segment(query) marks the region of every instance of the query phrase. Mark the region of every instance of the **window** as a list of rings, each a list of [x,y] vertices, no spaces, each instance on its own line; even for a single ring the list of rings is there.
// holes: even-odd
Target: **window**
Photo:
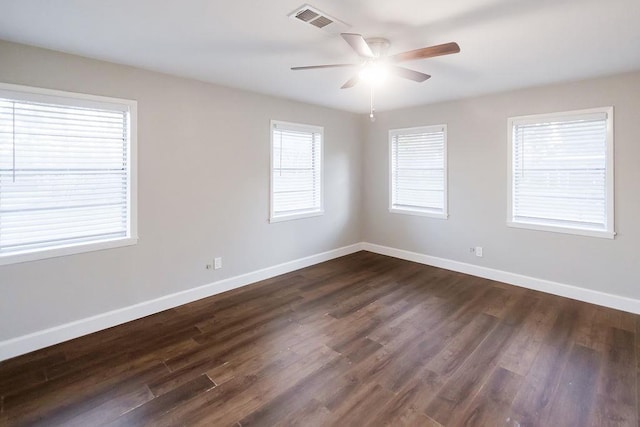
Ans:
[[[271,121],[271,204],[270,221],[273,222],[319,215],[323,214],[322,187],[322,151],[323,129],[322,127]]]
[[[136,240],[135,177],[135,126],[136,102],[5,84],[0,84],[0,265],[134,244]]]
[[[447,133],[446,125],[433,126],[394,130],[390,130],[390,211],[394,212],[442,218],[447,218],[447,151],[446,147]]]
[[[509,120],[509,162],[509,199],[508,226],[610,238],[614,238],[613,191],[613,107],[513,118]]]

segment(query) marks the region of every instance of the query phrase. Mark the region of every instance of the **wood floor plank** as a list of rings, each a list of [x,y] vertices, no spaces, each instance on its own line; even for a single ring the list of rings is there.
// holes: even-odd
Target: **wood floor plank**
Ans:
[[[330,387],[320,388],[314,397],[324,403],[327,408],[333,411],[346,400],[365,383],[368,381],[374,381],[376,377],[390,359],[391,355],[384,346],[354,366],[351,362],[329,374],[329,381]]]
[[[536,302],[531,314],[524,322],[521,328],[516,334],[512,342],[504,351],[500,360],[499,365],[504,368],[525,377],[531,368],[538,353],[546,337],[553,326],[559,312],[558,304],[548,298],[539,298]]]
[[[470,426],[501,426],[508,425],[510,420],[506,416],[516,393],[519,388],[522,381],[522,377],[501,367],[497,367],[493,372],[485,385],[460,417],[461,425]]]
[[[206,375],[202,375],[197,378],[187,383],[181,385],[173,390],[142,405],[126,413],[122,416],[107,424],[114,427],[118,426],[127,427],[133,425],[140,425],[146,423],[148,419],[158,416],[171,411],[175,407],[201,393],[204,393],[216,386]]]
[[[481,344],[454,374],[434,399],[430,402],[425,411],[427,415],[442,424],[447,424],[453,418],[462,413],[468,403],[473,399],[484,383],[486,378],[496,363],[500,347],[507,341],[513,332],[512,327],[502,324],[498,324]]]
[[[3,377],[4,378],[10,377],[12,373],[23,373],[35,370],[36,371],[40,371],[47,368],[52,365],[66,360],[66,355],[62,345],[59,345],[35,351],[19,357],[3,361],[0,362],[0,369],[2,369]]]
[[[0,363],[0,425],[88,426],[106,424],[139,426],[223,425],[334,426],[355,425],[412,426],[638,426],[640,362],[640,316],[524,289],[489,280],[366,252],[359,252],[185,305]]]
[[[17,393],[29,389],[36,388],[41,384],[48,380],[44,369],[39,370],[31,370],[10,372],[0,379],[0,395],[7,395]]]
[[[22,419],[30,423],[41,420],[46,424],[48,420],[54,419],[62,422],[67,419],[101,404],[119,394],[122,390],[133,389],[166,372],[166,367],[160,362],[151,358],[146,358],[125,361],[125,356],[120,364],[104,366],[93,371],[93,375],[89,376],[85,373],[79,372],[47,382],[33,389],[14,394],[10,394],[4,397],[4,409],[10,414],[9,418],[17,420]]]
[[[282,349],[278,347],[274,347],[266,349],[258,347],[254,347],[245,352],[235,357],[221,365],[207,371],[207,375],[211,378],[219,385],[223,384],[238,376],[245,375],[251,375],[259,371],[264,367],[275,361],[284,360],[290,357],[295,357],[296,353],[288,349]]]
[[[381,421],[380,416],[384,408],[383,404],[393,398],[394,394],[378,384],[374,383],[365,383],[342,405],[338,406],[334,411],[332,422],[335,425],[344,425],[348,426],[365,425],[373,425],[377,422]]]
[[[474,318],[473,322],[463,326],[458,333],[454,334],[442,351],[427,364],[428,368],[443,378],[447,378],[451,376],[486,337],[499,321],[495,317],[483,313]]]
[[[559,308],[559,313],[536,356],[535,360],[514,400],[509,417],[517,425],[538,425],[539,420],[546,419],[555,395],[561,374],[566,364],[570,350],[573,344],[574,333],[577,326],[578,308],[574,302],[565,300]]]
[[[238,418],[237,414],[230,412],[207,413],[203,416],[199,415],[197,420],[186,419],[196,425],[225,425],[238,421],[246,425],[264,420],[263,418],[276,419],[290,411],[293,397],[297,399],[298,404],[306,403],[304,396],[313,397],[310,385],[315,385],[317,380],[322,380],[328,372],[332,370],[338,364],[343,363],[338,354],[326,348],[326,351],[317,353],[311,358],[304,358],[297,361],[287,369],[281,371],[281,375],[270,377],[264,377],[262,381],[257,381],[252,387],[231,398],[228,403],[241,408],[245,416]]]
[[[224,410],[225,406],[236,396],[252,387],[263,378],[273,375],[276,375],[286,367],[290,365],[289,361],[283,361],[283,359],[279,359],[269,363],[258,372],[253,374],[238,376],[222,384],[215,387],[208,392],[198,395],[171,411],[153,419],[153,425],[160,427],[172,427],[178,425],[185,425],[188,418],[196,421],[209,413]],[[294,353],[286,353],[286,355],[293,357]]]
[[[152,400],[154,396],[147,386],[143,386],[132,391],[124,392],[85,412],[79,414],[64,421],[64,426],[69,427],[82,427],[94,425],[100,425],[114,420],[126,413]],[[48,425],[52,425],[52,420],[49,418],[44,422]]]
[[[611,327],[608,329],[606,351],[603,357],[602,369],[597,388],[597,396],[592,426],[634,425],[638,424],[638,413],[636,409],[637,381],[637,376],[630,373],[627,367],[636,363],[636,357],[635,338],[633,332]]]
[[[442,385],[442,382],[438,380],[438,375],[425,369],[419,372],[407,383],[395,395],[382,409],[379,419],[386,425],[442,426],[431,418],[427,417],[421,409],[425,407],[427,403],[433,399]]]
[[[383,345],[387,345],[391,340],[395,339],[398,335],[410,330],[420,331],[420,329],[412,325],[409,319],[414,315],[417,315],[425,310],[424,305],[420,304],[411,304],[405,300],[400,300],[387,307],[381,308],[376,304],[368,308],[373,310],[371,313],[363,313],[363,315],[378,315],[385,316],[386,320],[381,323],[378,327],[367,336],[375,341]]]
[[[165,362],[172,371],[191,366],[199,365],[205,369],[210,369],[223,363],[231,358],[234,353],[242,352],[245,347],[251,345],[258,345],[261,340],[267,340],[272,337],[292,333],[296,326],[288,317],[277,317],[269,321],[251,328],[247,328],[241,332],[225,340],[217,340],[213,337],[209,337],[195,350],[186,352],[181,355],[165,360]]]
[[[379,276],[369,281],[368,286],[372,290],[361,293],[339,302],[338,306],[329,312],[330,315],[338,319],[345,317],[361,309],[385,296],[390,295],[395,291],[400,290],[411,284],[411,279],[419,275],[418,266],[413,266],[414,268],[407,271],[401,271],[399,266],[392,271],[388,271],[387,274],[393,274],[398,278],[394,281],[389,281],[383,276]]]
[[[547,420],[541,418],[540,422],[552,422],[561,425],[587,425],[592,418],[593,404],[600,365],[600,356],[595,350],[579,345],[574,345],[569,355],[567,363],[561,375],[558,388],[556,393]]]
[[[445,384],[443,389],[428,406],[425,412],[430,417],[443,424],[453,419],[457,420],[461,415],[465,407],[474,397],[484,384],[489,375],[497,365],[503,348],[506,347],[533,308],[528,298],[525,294],[506,313],[503,320],[493,329],[460,367]]]
[[[329,425],[331,416],[331,413],[322,403],[315,399],[311,399],[309,403],[303,407],[286,415],[273,426],[280,427],[289,427],[293,426],[308,427],[317,427]]]
[[[241,425],[245,426],[256,425],[271,425],[283,418],[289,413],[300,409],[308,405],[310,401],[317,396],[317,390],[330,383],[330,373],[334,370],[337,365],[344,364],[344,358],[337,357],[292,385],[239,421]]]

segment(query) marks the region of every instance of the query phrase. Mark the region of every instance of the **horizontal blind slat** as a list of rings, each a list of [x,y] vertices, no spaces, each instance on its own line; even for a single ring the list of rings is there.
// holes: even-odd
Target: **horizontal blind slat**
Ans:
[[[408,130],[403,133],[396,133],[391,138],[391,181],[391,205],[396,208],[426,210],[437,212],[444,212],[445,186],[445,133],[443,128],[439,130],[428,132],[423,132],[419,130]]]
[[[282,215],[289,215],[303,212],[319,210],[321,206],[321,133],[314,131],[306,131],[299,129],[291,129],[281,126],[276,126],[272,131],[272,204],[272,211],[275,216]]]
[[[607,117],[603,114],[595,114],[583,119],[562,118],[538,123],[531,122],[514,124],[512,143],[512,170],[513,178],[512,187],[513,197],[512,204],[513,218],[553,225],[568,224],[573,227],[606,228],[607,216],[606,172],[607,150]]]
[[[62,105],[0,98],[0,253],[7,254],[86,241],[102,240],[126,236],[129,228],[129,158],[129,116],[125,109],[108,110],[75,106],[67,101]]]

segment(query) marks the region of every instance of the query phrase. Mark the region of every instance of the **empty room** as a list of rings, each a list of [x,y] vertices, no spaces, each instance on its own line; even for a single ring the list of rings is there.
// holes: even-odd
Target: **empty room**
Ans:
[[[638,426],[640,419],[640,254],[640,157],[640,2],[636,0],[421,0],[272,1],[152,0],[0,0],[0,426],[568,426]]]

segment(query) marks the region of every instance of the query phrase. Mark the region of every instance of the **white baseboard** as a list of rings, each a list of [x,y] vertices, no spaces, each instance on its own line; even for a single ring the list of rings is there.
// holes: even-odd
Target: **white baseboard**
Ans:
[[[273,277],[346,255],[362,250],[362,243],[351,245],[306,257],[215,282],[158,298],[75,321],[15,338],[0,342],[0,361],[108,328],[204,298],[244,286]]]
[[[640,314],[640,300],[601,292],[570,285],[485,267],[370,243],[362,242],[233,277],[108,312],[0,342],[0,361],[121,324],[207,297],[251,284],[263,280],[363,250],[497,281],[633,313]]]
[[[636,314],[640,314],[640,300],[630,298],[551,281],[499,270],[447,259],[365,242],[361,244],[363,250],[445,269],[502,282],[521,287],[569,298]]]

